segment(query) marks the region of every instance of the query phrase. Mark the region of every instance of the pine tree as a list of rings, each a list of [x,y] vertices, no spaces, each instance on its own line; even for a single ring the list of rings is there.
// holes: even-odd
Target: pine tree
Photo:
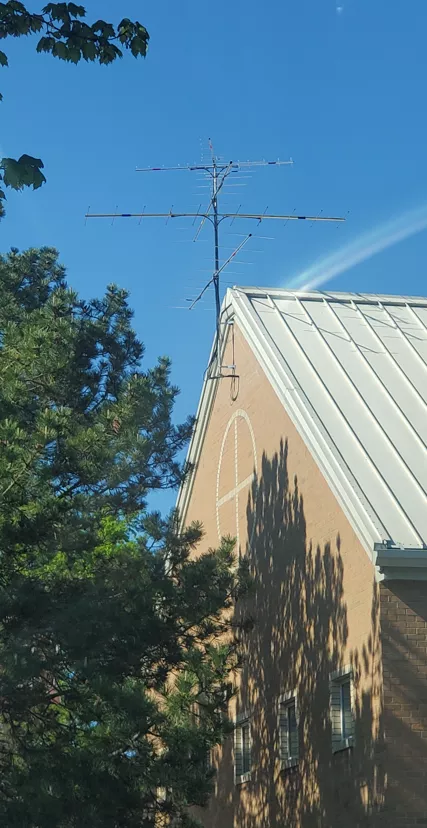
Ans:
[[[238,650],[230,619],[233,603],[245,586],[245,576],[234,569],[232,540],[225,540],[218,549],[192,555],[203,534],[198,524],[178,533],[176,514],[167,519],[148,512],[147,499],[154,490],[179,485],[184,471],[177,459],[191,432],[192,421],[176,427],[171,418],[177,391],[170,383],[170,365],[165,358],[149,371],[142,368],[143,349],[133,330],[126,293],[111,285],[102,299],[84,302],[68,287],[55,250],[39,249],[0,257],[0,729],[0,823],[11,828],[137,828],[161,822],[191,825],[191,806],[205,804],[213,781],[206,754],[230,729],[223,708],[231,689],[230,677],[238,665]]]

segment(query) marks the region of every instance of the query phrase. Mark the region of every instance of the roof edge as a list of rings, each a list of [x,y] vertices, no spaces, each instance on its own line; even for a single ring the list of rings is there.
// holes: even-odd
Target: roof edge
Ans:
[[[358,301],[359,303],[376,304],[379,302],[385,302],[388,304],[407,304],[427,307],[427,297],[423,296],[416,296],[392,294],[371,294],[343,291],[328,291],[292,288],[268,287],[263,288],[250,286],[233,286],[229,292],[241,293],[252,296],[281,296],[286,295],[290,297],[294,296],[300,298],[318,300],[323,298],[332,299],[345,302],[351,300]]]
[[[219,378],[217,374],[218,366],[222,364],[222,357],[225,350],[228,338],[228,334],[222,338],[219,360],[218,357],[213,364],[216,368],[213,378],[209,379],[206,370],[192,434],[185,463],[191,467],[187,477],[178,492],[176,507],[179,517],[179,524],[182,528],[186,522],[189,503],[191,496],[198,464],[205,436],[216,394]],[[227,290],[221,313],[221,325],[227,326],[234,313]],[[212,362],[215,346],[216,335],[212,344],[208,364],[208,368]]]

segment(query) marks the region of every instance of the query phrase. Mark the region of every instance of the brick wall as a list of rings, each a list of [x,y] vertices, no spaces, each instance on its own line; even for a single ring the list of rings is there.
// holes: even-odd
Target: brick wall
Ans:
[[[381,632],[383,659],[384,718],[385,751],[384,758],[387,780],[386,811],[383,823],[390,828],[406,828],[406,826],[427,825],[427,581],[386,581],[380,587]]]
[[[376,759],[381,691],[381,662],[379,644],[379,595],[373,565],[237,326],[228,332],[230,339],[223,363],[237,365],[238,380],[222,379],[218,384],[200,458],[194,474],[187,520],[202,520],[206,534],[200,549],[218,544],[221,533],[236,536],[242,553],[247,556],[256,587],[246,608],[254,620],[254,628],[246,642],[243,670],[234,677],[237,691],[230,708],[230,716],[246,711],[251,716],[253,768],[250,782],[234,786],[232,738],[215,755],[215,792],[208,810],[201,815],[205,828],[374,828],[385,785]],[[333,755],[329,714],[329,674],[346,665],[353,666],[356,695],[356,743],[354,748]],[[300,744],[300,762],[297,770],[281,771],[278,726],[278,696],[296,689],[298,696]]]

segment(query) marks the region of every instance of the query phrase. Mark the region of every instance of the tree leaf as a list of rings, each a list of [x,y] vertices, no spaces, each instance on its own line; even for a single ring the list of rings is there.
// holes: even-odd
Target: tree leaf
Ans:
[[[30,27],[32,32],[36,33],[40,31],[44,26],[44,23],[42,19],[37,15],[33,15],[31,18]]]
[[[52,37],[42,37],[37,44],[36,51],[40,53],[43,52],[51,52],[55,43],[55,39]]]
[[[100,33],[102,37],[107,38],[111,38],[115,37],[116,33],[114,27],[110,24],[102,20],[97,20],[91,27],[93,32]]]
[[[7,5],[11,11],[16,11],[22,13],[26,13],[27,11],[23,3],[19,2],[19,0],[10,0],[8,1]]]
[[[66,44],[61,41],[56,41],[52,49],[52,54],[60,59],[64,60],[68,60],[68,48]]]
[[[113,44],[107,43],[100,47],[99,54],[99,62],[106,65],[112,63],[117,57],[122,57],[122,53],[120,49]]]
[[[145,40],[138,36],[132,38],[130,46],[131,51],[134,57],[140,56],[145,56],[147,49],[147,44]]]
[[[18,162],[14,159],[8,158],[2,158],[1,164],[3,171],[3,178],[5,185],[17,190],[23,189],[22,176],[22,170],[19,166]]]
[[[118,25],[118,31],[122,30],[128,30],[129,28],[133,29],[133,24],[129,18],[123,18]]]
[[[137,31],[139,36],[145,40],[147,43],[150,38],[147,29],[141,24],[137,21],[135,25]]]
[[[79,47],[75,46],[68,46],[68,57],[67,59],[75,64],[76,64],[80,61],[81,57],[81,51]]]
[[[70,13],[71,14],[76,17],[83,17],[86,15],[86,11],[84,7],[82,6],[76,5],[76,4],[72,2],[68,4],[68,9]]]
[[[37,168],[32,169],[32,181],[31,183],[34,190],[39,189],[46,181],[44,174]]]
[[[119,39],[123,44],[127,42],[132,35],[134,30],[134,26],[132,22],[128,18],[124,18],[118,25],[118,33]]]
[[[45,181],[45,177],[41,171],[43,164],[41,160],[25,154],[17,160],[10,158],[3,158],[1,162],[1,167],[3,170],[3,179],[6,186],[16,190],[21,190],[27,186],[37,190]]]
[[[6,54],[2,51],[0,51],[0,66],[8,66],[8,59]]]
[[[90,41],[84,41],[81,46],[83,56],[86,61],[93,61],[96,59],[97,53],[96,47],[94,42]]]
[[[59,20],[64,23],[70,23],[70,15],[67,3],[62,2],[60,3],[49,3],[45,8],[44,6],[43,12],[50,15],[53,20]]]
[[[34,157],[27,154],[22,154],[19,159],[19,163],[30,164],[28,165],[35,166],[40,168],[44,168],[44,165],[41,159],[37,158]]]

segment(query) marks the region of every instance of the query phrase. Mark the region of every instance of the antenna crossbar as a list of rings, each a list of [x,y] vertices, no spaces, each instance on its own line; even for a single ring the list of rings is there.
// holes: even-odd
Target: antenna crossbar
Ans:
[[[246,161],[214,162],[210,164],[188,165],[182,165],[166,167],[154,167],[136,168],[136,172],[183,171],[214,171],[221,172],[227,168],[231,170],[236,170],[243,168],[269,166],[276,166],[293,165],[293,159],[283,160],[278,160],[271,161],[265,160]]]
[[[344,222],[346,218],[340,217],[312,216],[305,216],[281,214],[249,214],[237,213],[216,213],[218,220],[229,219],[252,219],[260,222],[264,220],[299,221],[297,220],[327,222]],[[193,212],[177,213],[172,212],[160,213],[153,213],[143,212],[141,213],[86,213],[84,218],[187,218],[185,217],[194,218],[207,219],[211,220],[214,217],[212,213]]]

